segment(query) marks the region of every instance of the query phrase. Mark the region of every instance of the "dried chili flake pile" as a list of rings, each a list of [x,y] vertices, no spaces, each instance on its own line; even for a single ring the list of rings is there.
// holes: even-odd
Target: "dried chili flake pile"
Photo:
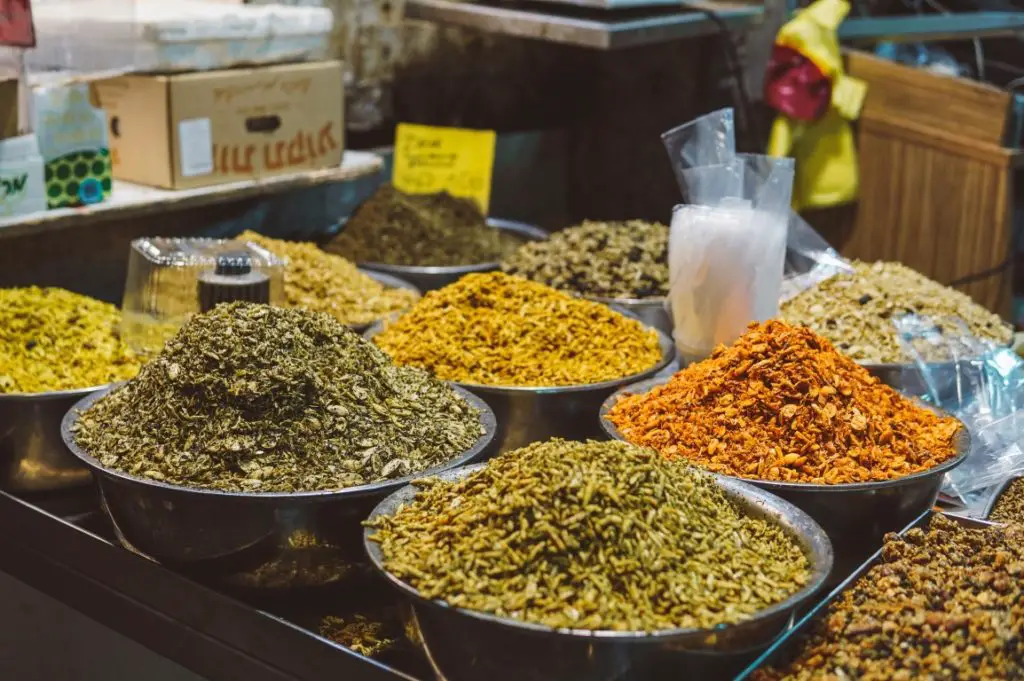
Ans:
[[[879,562],[837,599],[798,648],[793,659],[782,667],[759,670],[754,675],[754,681],[908,681],[927,680],[990,681],[1024,678],[1024,554],[1024,527],[1016,525],[969,530],[942,516],[936,516],[926,529],[911,529],[905,536],[887,535]]]
[[[753,325],[731,347],[720,346],[709,359],[692,365],[674,375],[669,382],[644,394],[627,396],[616,403],[606,416],[629,442],[654,448],[669,458],[685,458],[715,472],[739,477],[776,481],[828,484],[889,480],[929,469],[955,456],[954,440],[961,426],[957,420],[933,414],[892,390],[807,328],[771,321]]]

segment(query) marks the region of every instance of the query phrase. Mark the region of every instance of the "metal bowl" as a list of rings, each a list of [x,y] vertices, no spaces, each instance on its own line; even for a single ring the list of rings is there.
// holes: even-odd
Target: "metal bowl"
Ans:
[[[368,276],[387,288],[398,289],[402,289],[414,292],[418,297],[422,297],[422,292],[415,286],[409,282],[392,275],[359,267],[359,271]],[[375,323],[380,320],[363,324],[350,324],[349,326],[356,332],[362,334]]]
[[[460,397],[478,410],[485,431],[470,449],[443,465],[405,477],[334,491],[283,493],[228,492],[163,483],[107,468],[76,444],[71,430],[81,414],[110,391],[105,389],[81,400],[64,415],[59,431],[70,452],[93,473],[98,484],[102,505],[121,543],[140,554],[192,574],[227,584],[257,589],[317,586],[337,580],[352,563],[362,560],[361,522],[380,500],[412,479],[472,462],[485,455],[497,429],[494,414],[483,401],[463,389],[455,388]]]
[[[971,440],[968,429],[962,425],[955,443],[957,455],[931,469],[901,478],[886,481],[829,485],[805,483],[790,483],[741,478],[747,482],[789,501],[812,517],[827,533],[835,549],[835,576],[846,575],[877,549],[886,533],[898,531],[935,504],[945,473],[960,465],[970,452]],[[668,382],[671,377],[660,377],[628,386],[609,397],[600,408],[600,423],[606,434],[614,439],[627,441],[605,415],[624,394],[642,394]],[[927,405],[920,405],[942,415],[949,415]]]
[[[587,296],[588,300],[602,303],[628,312],[648,325],[662,332],[672,339],[674,329],[671,314],[667,304],[667,298],[663,297],[640,299],[610,298],[591,297]]]
[[[0,394],[0,488],[16,492],[42,492],[59,490],[88,484],[91,479],[89,471],[69,451],[61,437],[60,429],[61,421],[72,406],[84,397],[106,389],[107,385],[90,388],[40,393]]]
[[[441,288],[456,281],[466,274],[495,271],[501,267],[498,261],[468,265],[446,266],[425,266],[395,265],[371,262],[358,262],[360,268],[392,275],[406,280],[424,292]],[[495,218],[487,218],[487,225],[526,241],[546,240],[549,236],[547,232],[537,227],[523,223]]]
[[[454,384],[479,396],[489,405],[497,417],[498,427],[493,450],[495,454],[519,448],[531,443],[558,437],[572,440],[603,439],[603,432],[596,416],[603,401],[620,387],[654,375],[661,371],[675,359],[675,347],[668,335],[656,329],[662,356],[658,363],[645,371],[618,379],[586,385],[550,387],[496,386],[456,382]],[[363,336],[369,340],[382,331],[385,324],[380,323],[371,327]],[[616,310],[630,317],[636,318],[624,310]]]
[[[774,521],[799,542],[813,570],[807,586],[786,600],[741,623],[710,629],[678,629],[653,632],[632,632],[553,629],[544,626],[450,606],[423,598],[416,589],[385,570],[379,545],[370,539],[376,531],[371,528],[364,529],[364,546],[374,566],[410,600],[426,654],[447,681],[613,681],[719,678],[723,670],[739,669],[787,628],[796,609],[820,589],[831,569],[833,560],[829,539],[810,517],[790,504],[743,482],[715,476],[727,496],[753,516]],[[415,496],[417,489],[412,484],[392,494],[375,508],[369,518],[391,515]],[[439,477],[448,480],[460,480],[483,467],[476,465],[447,471]]]
[[[965,359],[958,362],[953,361],[928,363],[924,365],[929,378],[926,378],[921,366],[915,363],[879,363],[857,362],[887,385],[907,395],[920,398],[928,397],[934,392],[940,403],[963,404],[970,400],[975,394],[982,380],[983,359]]]

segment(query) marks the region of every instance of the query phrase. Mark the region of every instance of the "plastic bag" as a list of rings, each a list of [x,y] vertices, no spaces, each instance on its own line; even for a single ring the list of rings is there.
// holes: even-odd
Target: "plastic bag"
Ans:
[[[1024,473],[1024,361],[1010,348],[972,336],[961,319],[949,317],[938,320],[911,314],[892,319],[905,353],[911,357],[920,380],[917,385],[899,386],[904,390],[954,415],[964,423],[972,436],[971,450],[965,461],[946,475],[942,489],[944,495],[960,502],[971,512],[983,507],[992,499],[987,490],[1007,479]],[[936,349],[948,359],[941,362],[924,361],[924,351]]]

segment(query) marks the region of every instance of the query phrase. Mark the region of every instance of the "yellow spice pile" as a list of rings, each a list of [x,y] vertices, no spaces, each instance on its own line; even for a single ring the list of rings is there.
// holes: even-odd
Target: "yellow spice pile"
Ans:
[[[657,333],[601,304],[586,301],[519,277],[496,272],[470,275],[440,290],[429,292],[406,314],[375,337],[375,342],[400,364],[426,368],[442,379],[474,384],[501,386],[563,386],[589,384],[622,378],[653,368],[662,358]]]
[[[342,257],[324,252],[312,243],[283,241],[248,231],[238,236],[239,240],[252,242],[287,260],[284,287],[287,305],[327,313],[343,323],[356,326],[368,324],[410,307],[417,298],[415,291],[386,287],[359,270],[354,264]]]
[[[119,338],[120,312],[115,306],[58,288],[0,288],[0,393],[34,393],[89,388],[131,378],[138,372],[140,361]]]

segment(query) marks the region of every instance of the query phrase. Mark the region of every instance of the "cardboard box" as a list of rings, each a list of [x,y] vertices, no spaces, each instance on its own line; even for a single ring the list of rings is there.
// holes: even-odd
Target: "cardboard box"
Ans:
[[[337,61],[331,61],[170,75],[130,75],[95,83],[96,99],[108,114],[114,178],[164,188],[185,189],[336,166],[341,162],[344,146],[342,65]]]

